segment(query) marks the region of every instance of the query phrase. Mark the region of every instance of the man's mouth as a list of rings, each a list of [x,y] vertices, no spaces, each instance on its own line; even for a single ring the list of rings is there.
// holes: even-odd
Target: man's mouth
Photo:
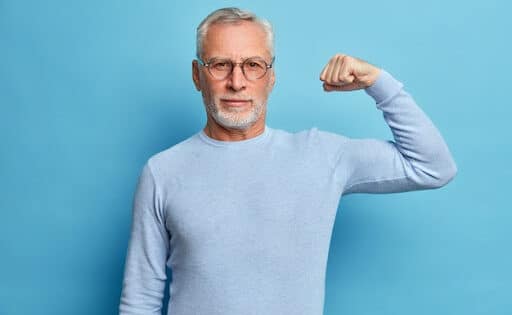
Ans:
[[[242,99],[238,99],[232,98],[234,99],[221,99],[221,102],[228,106],[237,107],[241,107],[245,106],[250,103],[250,100]]]

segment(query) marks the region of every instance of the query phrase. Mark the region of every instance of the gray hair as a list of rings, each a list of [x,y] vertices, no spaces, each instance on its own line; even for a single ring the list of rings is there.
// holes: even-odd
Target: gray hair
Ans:
[[[211,13],[201,22],[197,28],[196,37],[196,54],[198,58],[202,58],[203,48],[203,42],[210,26],[217,23],[236,24],[245,21],[254,22],[262,27],[267,36],[267,43],[271,56],[274,57],[274,47],[273,43],[274,39],[274,35],[272,26],[269,21],[258,17],[252,12],[233,7],[219,9]]]

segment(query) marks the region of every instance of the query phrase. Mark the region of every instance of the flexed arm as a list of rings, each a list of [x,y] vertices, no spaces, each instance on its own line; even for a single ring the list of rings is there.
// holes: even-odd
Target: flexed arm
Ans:
[[[384,119],[392,131],[394,141],[387,141],[372,139],[347,139],[340,147],[335,168],[336,179],[343,187],[343,194],[354,193],[377,193],[400,192],[413,190],[437,188],[445,185],[456,175],[457,167],[447,146],[438,129],[404,89],[402,84],[385,71],[357,58],[337,53],[325,66],[320,76],[325,91],[349,91],[362,89],[374,99],[378,108],[383,112]]]

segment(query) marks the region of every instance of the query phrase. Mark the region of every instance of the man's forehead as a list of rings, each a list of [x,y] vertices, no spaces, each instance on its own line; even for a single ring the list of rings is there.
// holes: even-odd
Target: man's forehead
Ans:
[[[270,57],[270,53],[267,40],[267,35],[262,27],[257,23],[246,21],[234,23],[217,23],[210,26],[203,42],[203,51],[205,56],[210,57],[221,57],[237,59],[243,59],[256,56],[265,58]]]

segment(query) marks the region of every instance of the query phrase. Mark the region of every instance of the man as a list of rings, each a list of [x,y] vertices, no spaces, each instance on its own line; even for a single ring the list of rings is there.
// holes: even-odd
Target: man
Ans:
[[[275,81],[273,67],[273,39],[271,25],[248,12],[231,7],[213,12],[199,26],[197,32],[197,59],[192,62],[192,75],[195,86],[202,94],[207,116],[206,127],[190,138],[150,158],[142,170],[133,205],[133,222],[126,263],[120,307],[120,314],[160,314],[167,267],[172,269],[168,315],[215,315],[278,315],[289,314],[320,315],[323,311],[326,265],[332,228],[340,196],[352,193],[388,193],[442,187],[456,175],[456,166],[446,145],[437,129],[405,91],[402,84],[385,71],[356,58],[336,53],[319,75],[325,91],[345,91],[363,89],[373,98],[393,133],[395,142],[370,139],[354,139],[316,129],[293,133],[271,128],[265,124],[267,100]]]

